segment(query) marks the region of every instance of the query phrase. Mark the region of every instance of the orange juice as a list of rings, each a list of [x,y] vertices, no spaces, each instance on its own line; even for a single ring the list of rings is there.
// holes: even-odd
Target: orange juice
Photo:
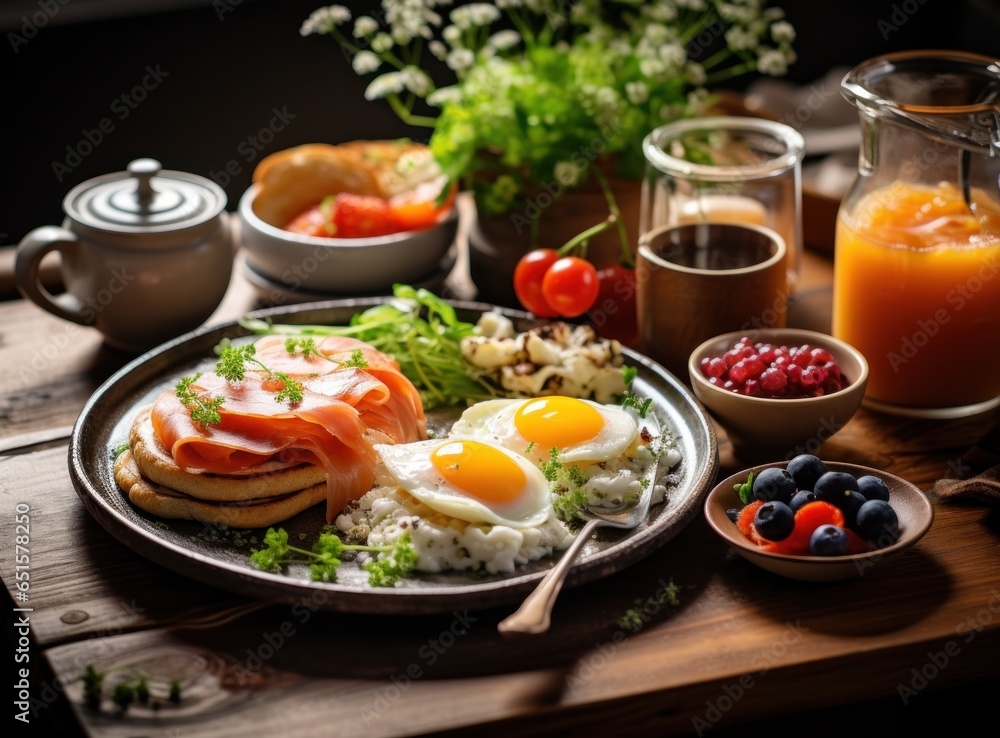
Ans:
[[[966,205],[959,187],[946,183],[930,186],[898,182],[866,194],[852,208],[843,207],[837,221],[833,308],[833,334],[859,349],[871,365],[866,398],[888,405],[932,409],[963,408],[1000,398],[1000,205],[980,190],[972,191],[973,210]]]

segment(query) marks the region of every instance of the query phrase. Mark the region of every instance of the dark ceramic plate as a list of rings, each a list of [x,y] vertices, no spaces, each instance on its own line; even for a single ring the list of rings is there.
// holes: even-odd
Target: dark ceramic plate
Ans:
[[[142,355],[113,376],[93,394],[75,425],[69,449],[70,474],[85,508],[114,536],[141,555],[180,574],[251,597],[294,602],[307,597],[328,610],[379,613],[429,613],[461,608],[482,608],[522,600],[554,563],[553,557],[532,563],[513,575],[482,575],[466,572],[423,574],[409,578],[397,588],[376,589],[367,585],[367,574],[354,563],[344,562],[335,584],[310,581],[307,568],[294,566],[281,574],[264,573],[249,564],[250,536],[260,540],[264,531],[237,532],[195,522],[157,519],[132,505],[113,479],[112,450],[124,442],[136,412],[182,376],[212,367],[213,348],[224,338],[236,339],[249,334],[236,323],[190,333]],[[646,522],[632,531],[609,531],[587,543],[568,579],[569,586],[611,575],[643,558],[675,536],[697,515],[719,469],[715,431],[697,401],[680,381],[646,357],[625,348],[626,361],[639,369],[632,390],[653,400],[653,407],[663,429],[674,432],[684,459],[670,471],[667,502],[652,509]],[[277,323],[345,325],[354,314],[386,298],[362,298],[260,310],[250,315],[270,318]],[[324,523],[324,505],[318,505],[282,523],[294,541],[301,532],[311,540]],[[474,322],[491,305],[453,301],[461,319]],[[429,424],[445,431],[460,412],[429,413]],[[524,329],[529,323],[521,313],[504,311]]]

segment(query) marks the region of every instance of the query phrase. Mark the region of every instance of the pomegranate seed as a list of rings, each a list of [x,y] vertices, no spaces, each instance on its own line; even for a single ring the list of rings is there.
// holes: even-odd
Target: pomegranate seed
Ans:
[[[710,383],[725,390],[746,395],[772,398],[821,396],[843,389],[848,383],[839,364],[826,349],[805,344],[795,347],[765,343],[754,343],[747,337],[743,337],[721,356],[703,358],[700,363],[702,373]]]

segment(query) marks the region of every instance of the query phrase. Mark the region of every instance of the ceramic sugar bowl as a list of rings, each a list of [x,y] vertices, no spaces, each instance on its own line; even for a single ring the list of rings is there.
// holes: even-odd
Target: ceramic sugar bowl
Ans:
[[[201,325],[218,307],[229,285],[233,262],[233,243],[224,191],[209,179],[181,172],[162,170],[159,162],[149,158],[131,161],[127,171],[101,176],[78,185],[64,198],[63,207],[66,216],[61,227],[43,226],[27,234],[17,247],[16,278],[21,294],[52,314],[75,323],[97,328],[110,346],[129,352],[141,352]],[[39,283],[39,266],[43,257],[54,250],[60,254],[62,278],[67,292],[56,297]]]

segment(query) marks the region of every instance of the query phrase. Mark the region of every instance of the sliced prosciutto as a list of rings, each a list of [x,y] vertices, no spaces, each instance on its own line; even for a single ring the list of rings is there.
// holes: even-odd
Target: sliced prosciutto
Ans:
[[[233,382],[210,372],[201,375],[189,388],[205,399],[225,398],[218,408],[220,422],[206,426],[191,419],[190,413],[172,389],[161,393],[150,412],[154,432],[180,469],[193,474],[237,475],[267,464],[311,463],[323,467],[327,477],[327,521],[332,521],[348,502],[359,497],[373,485],[376,456],[373,446],[378,443],[405,443],[424,438],[426,421],[418,393],[393,360],[364,343],[349,338],[318,346],[328,358],[288,352],[284,337],[270,336],[256,342],[256,358],[274,374],[281,372],[302,385],[302,400],[292,403],[276,400],[276,391],[282,386],[264,371],[246,371],[243,380]],[[343,366],[359,349],[368,366]]]

